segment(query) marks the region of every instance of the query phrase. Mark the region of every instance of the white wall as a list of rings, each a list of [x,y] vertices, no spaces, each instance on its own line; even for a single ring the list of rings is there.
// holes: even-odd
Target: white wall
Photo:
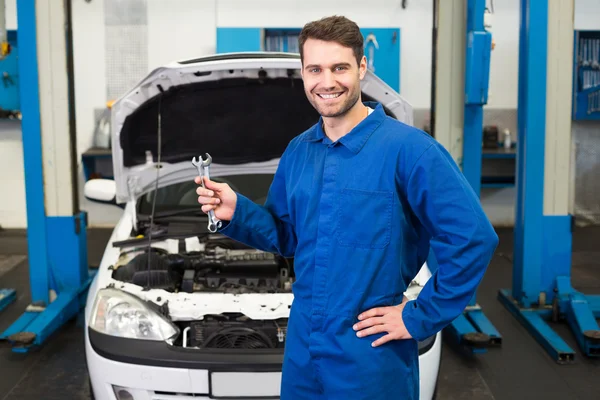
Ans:
[[[520,0],[503,0],[494,2],[494,13],[492,16],[492,26],[491,28],[492,36],[495,47],[491,54],[490,71],[490,76],[487,108],[508,109],[514,109],[517,105],[518,67],[519,29],[519,21],[520,15],[519,6]]]
[[[600,1],[596,0],[575,0],[575,16],[574,25],[576,30],[596,30],[600,29]]]
[[[353,19],[361,26],[401,27],[401,79],[402,95],[417,108],[429,108],[430,100],[432,0],[407,1],[407,10],[402,9],[400,0],[375,0],[353,4],[344,0],[147,0],[148,70],[169,61],[206,55],[215,52],[216,26],[264,27],[301,26],[308,21],[328,15],[341,14]],[[105,0],[73,0],[76,113],[79,155],[91,146],[94,123],[94,110],[104,107],[107,100],[106,79],[106,47],[111,43],[105,43]],[[492,31],[496,47],[492,54],[489,108],[516,108],[518,77],[519,0],[494,1],[495,10]],[[23,177],[18,173],[0,176],[0,186],[10,181],[11,190],[16,196],[0,196],[0,225],[7,227],[22,227],[26,226]],[[0,169],[6,171],[22,168],[22,149],[20,137],[0,134]],[[575,29],[600,29],[600,0],[576,0]],[[16,29],[16,0],[6,0],[7,29]]]
[[[72,1],[73,32],[74,71],[76,110],[77,147],[79,156],[91,146],[94,126],[94,109],[102,108],[106,103],[105,54],[105,33],[104,2],[100,0],[95,0],[90,2],[82,1]]]
[[[20,120],[0,120],[0,226],[4,228],[26,228],[25,182],[21,128]]]
[[[26,226],[26,217],[23,154],[22,139],[20,125],[19,121],[0,121],[0,217],[0,226],[4,228],[16,227],[23,228]],[[6,20],[6,28],[9,30],[17,29],[16,0],[6,0],[6,6],[5,10]]]
[[[13,30],[17,28],[17,23],[16,4],[16,0],[5,0],[5,10],[6,24],[6,28],[9,30]]]
[[[215,0],[177,0],[177,7],[173,7],[173,2],[161,0],[147,0],[148,24],[148,61],[150,68],[176,60],[189,59],[195,58],[201,55],[211,54],[215,52],[216,44],[216,13]]]

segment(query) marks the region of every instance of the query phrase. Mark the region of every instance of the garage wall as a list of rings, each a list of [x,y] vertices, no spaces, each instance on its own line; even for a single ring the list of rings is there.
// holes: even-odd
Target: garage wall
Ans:
[[[301,26],[308,21],[325,15],[344,14],[361,25],[376,27],[399,26],[402,30],[401,40],[402,58],[401,72],[402,94],[418,109],[428,109],[430,102],[430,85],[432,1],[408,1],[408,9],[402,9],[400,0],[374,0],[369,3],[350,3],[344,0],[195,0],[179,0],[175,2],[160,0],[94,0],[90,3],[80,0],[73,3],[76,69],[78,146],[81,153],[91,146],[94,118],[100,108],[123,87],[123,82],[136,82],[139,78],[141,67],[144,63],[148,71],[162,63],[209,54],[215,51],[216,27],[274,27]],[[505,0],[496,5],[493,30],[497,46],[492,58],[489,108],[516,108],[517,60],[513,53],[518,47],[518,0]],[[115,28],[114,15],[123,15],[123,9],[137,14],[127,18],[135,22],[128,23],[121,18],[122,29]],[[127,41],[118,41],[120,37],[127,37]],[[126,29],[135,30],[128,36]],[[142,31],[146,32],[144,38],[139,38]]]
[[[0,194],[0,227],[26,227],[24,176],[21,130],[19,121],[0,120]],[[13,30],[17,28],[16,13],[16,0],[6,0],[6,29]]]
[[[596,30],[600,29],[600,1],[596,0],[575,0],[575,19],[574,21],[575,29],[580,30]]]
[[[352,4],[344,0],[133,0],[143,18],[137,20],[140,25],[135,37],[145,36],[140,40],[131,40],[124,31],[118,35],[115,21],[109,14],[119,7],[131,6],[132,0],[72,0],[74,28],[75,80],[78,144],[79,155],[91,146],[95,116],[118,88],[111,76],[136,81],[142,77],[127,75],[145,70],[149,71],[159,65],[173,60],[201,56],[215,51],[216,27],[240,27],[261,26],[270,27],[301,26],[306,22],[326,15],[343,14],[360,24],[376,27],[398,26],[402,29],[401,80],[402,94],[418,109],[428,109],[430,100],[431,29],[432,0],[408,1],[408,8],[403,11],[400,0],[375,0]],[[517,88],[519,0],[494,1],[495,11],[492,30],[496,46],[492,56],[489,104],[487,108],[500,111],[517,109]],[[23,169],[21,139],[19,134],[3,134],[4,127],[0,125],[0,184],[16,196],[0,196],[0,225],[6,227],[26,227],[23,176],[9,171]],[[596,0],[576,0],[575,25],[577,29],[600,29],[600,2]],[[515,215],[510,200],[514,195],[509,192],[501,195],[502,201],[494,193],[494,206],[505,207],[497,212],[492,209],[490,217],[493,221],[496,215],[504,220]],[[7,28],[16,29],[16,0],[6,0]],[[134,63],[137,67],[119,70],[115,65],[127,66]],[[121,21],[122,25],[132,25],[131,21]]]

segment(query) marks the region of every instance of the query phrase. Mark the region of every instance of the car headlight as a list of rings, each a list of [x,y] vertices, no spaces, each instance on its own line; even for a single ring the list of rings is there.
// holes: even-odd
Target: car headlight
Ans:
[[[167,341],[176,338],[179,334],[179,329],[169,320],[154,310],[150,306],[131,294],[115,289],[103,289],[98,292],[91,316],[90,327],[99,332],[110,335],[128,338],[161,341]]]

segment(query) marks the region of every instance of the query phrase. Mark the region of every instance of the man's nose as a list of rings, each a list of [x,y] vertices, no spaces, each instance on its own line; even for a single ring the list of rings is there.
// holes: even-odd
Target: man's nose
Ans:
[[[336,84],[334,75],[331,71],[325,70],[323,77],[322,84],[325,89],[330,89],[335,88]]]

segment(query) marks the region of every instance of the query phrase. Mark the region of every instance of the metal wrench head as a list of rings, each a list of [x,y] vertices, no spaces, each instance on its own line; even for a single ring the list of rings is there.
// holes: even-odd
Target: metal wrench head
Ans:
[[[203,159],[201,156],[200,158],[203,167],[209,166],[212,162],[212,157],[207,153],[205,153],[206,159]]]
[[[197,168],[198,172],[201,177],[202,177],[209,174],[204,173],[208,168],[212,162],[212,158],[207,152],[206,155],[206,159],[204,159],[200,156],[197,160],[195,156],[194,156],[192,160],[192,164]]]
[[[200,156],[198,160],[197,160],[195,156],[194,156],[192,160],[192,164],[198,168],[199,166],[205,167],[211,164],[212,162],[212,158],[207,152],[206,155],[206,159],[204,159]]]
[[[192,163],[197,169],[200,174],[202,173],[202,162],[197,160],[195,156],[194,158],[193,156]],[[201,157],[200,160],[202,160]]]
[[[193,157],[192,162],[193,165],[196,166],[200,165],[205,166],[210,165],[212,162],[212,157],[207,153],[205,153],[206,159],[203,159],[201,155],[198,160],[197,160],[195,156]]]

